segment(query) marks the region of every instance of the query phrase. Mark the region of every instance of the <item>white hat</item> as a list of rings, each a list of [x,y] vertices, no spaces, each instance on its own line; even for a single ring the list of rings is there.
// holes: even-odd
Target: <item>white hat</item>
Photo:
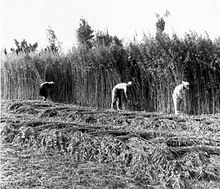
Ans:
[[[189,89],[189,84],[190,86],[189,82],[185,81],[182,81],[182,85],[187,89]]]
[[[127,85],[131,85],[132,83],[130,80],[127,84]]]

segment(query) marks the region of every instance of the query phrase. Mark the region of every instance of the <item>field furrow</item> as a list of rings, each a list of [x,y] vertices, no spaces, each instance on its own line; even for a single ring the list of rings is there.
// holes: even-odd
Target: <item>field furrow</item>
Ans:
[[[90,107],[82,107],[73,105],[35,101],[1,101],[1,188],[8,188],[205,188],[220,188],[220,114],[195,116],[167,114],[132,111],[114,111],[107,109],[98,109]]]

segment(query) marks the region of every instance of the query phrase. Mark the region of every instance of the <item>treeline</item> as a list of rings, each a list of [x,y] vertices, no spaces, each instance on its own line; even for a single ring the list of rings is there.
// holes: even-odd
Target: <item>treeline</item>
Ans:
[[[120,82],[134,81],[134,85],[129,90],[129,100],[128,109],[133,110],[156,111],[169,113],[173,112],[172,93],[176,85],[180,84],[181,80],[187,80],[190,84],[190,90],[186,95],[185,108],[185,112],[191,114],[216,113],[220,113],[220,38],[213,41],[208,36],[200,36],[192,32],[186,34],[182,39],[176,35],[170,36],[163,32],[164,26],[162,21],[162,30],[158,30],[156,37],[144,36],[142,42],[133,41],[125,46],[116,36],[112,36],[107,33],[98,32],[94,37],[91,29],[89,35],[92,36],[89,40],[84,40],[82,35],[80,45],[73,48],[66,54],[61,53],[59,49],[47,51],[15,54],[11,53],[5,56],[1,64],[1,98],[6,99],[39,99],[38,91],[41,82],[46,81],[54,81],[56,84],[52,99],[57,102],[66,102],[86,106],[90,106],[110,108],[111,98],[111,91],[114,85]],[[87,23],[82,22],[83,25],[88,27]],[[52,41],[53,46],[56,41]],[[157,26],[160,24],[159,19]]]

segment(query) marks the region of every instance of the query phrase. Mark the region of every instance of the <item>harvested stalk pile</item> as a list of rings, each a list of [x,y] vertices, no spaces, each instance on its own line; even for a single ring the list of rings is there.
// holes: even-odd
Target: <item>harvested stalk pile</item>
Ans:
[[[35,101],[2,101],[1,106],[2,111],[1,120],[1,188],[8,188],[175,188],[220,188],[220,115],[206,115],[196,116],[182,115],[178,116],[155,113],[118,111],[81,107],[73,105],[50,103]]]

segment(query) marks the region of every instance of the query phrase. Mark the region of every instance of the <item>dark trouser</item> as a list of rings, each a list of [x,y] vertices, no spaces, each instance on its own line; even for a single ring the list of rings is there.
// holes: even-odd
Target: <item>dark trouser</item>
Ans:
[[[124,90],[120,89],[115,89],[117,90],[113,91],[112,98],[112,102],[111,107],[113,110],[116,103],[116,106],[117,110],[122,109],[124,110],[126,107],[127,100],[124,93]]]

